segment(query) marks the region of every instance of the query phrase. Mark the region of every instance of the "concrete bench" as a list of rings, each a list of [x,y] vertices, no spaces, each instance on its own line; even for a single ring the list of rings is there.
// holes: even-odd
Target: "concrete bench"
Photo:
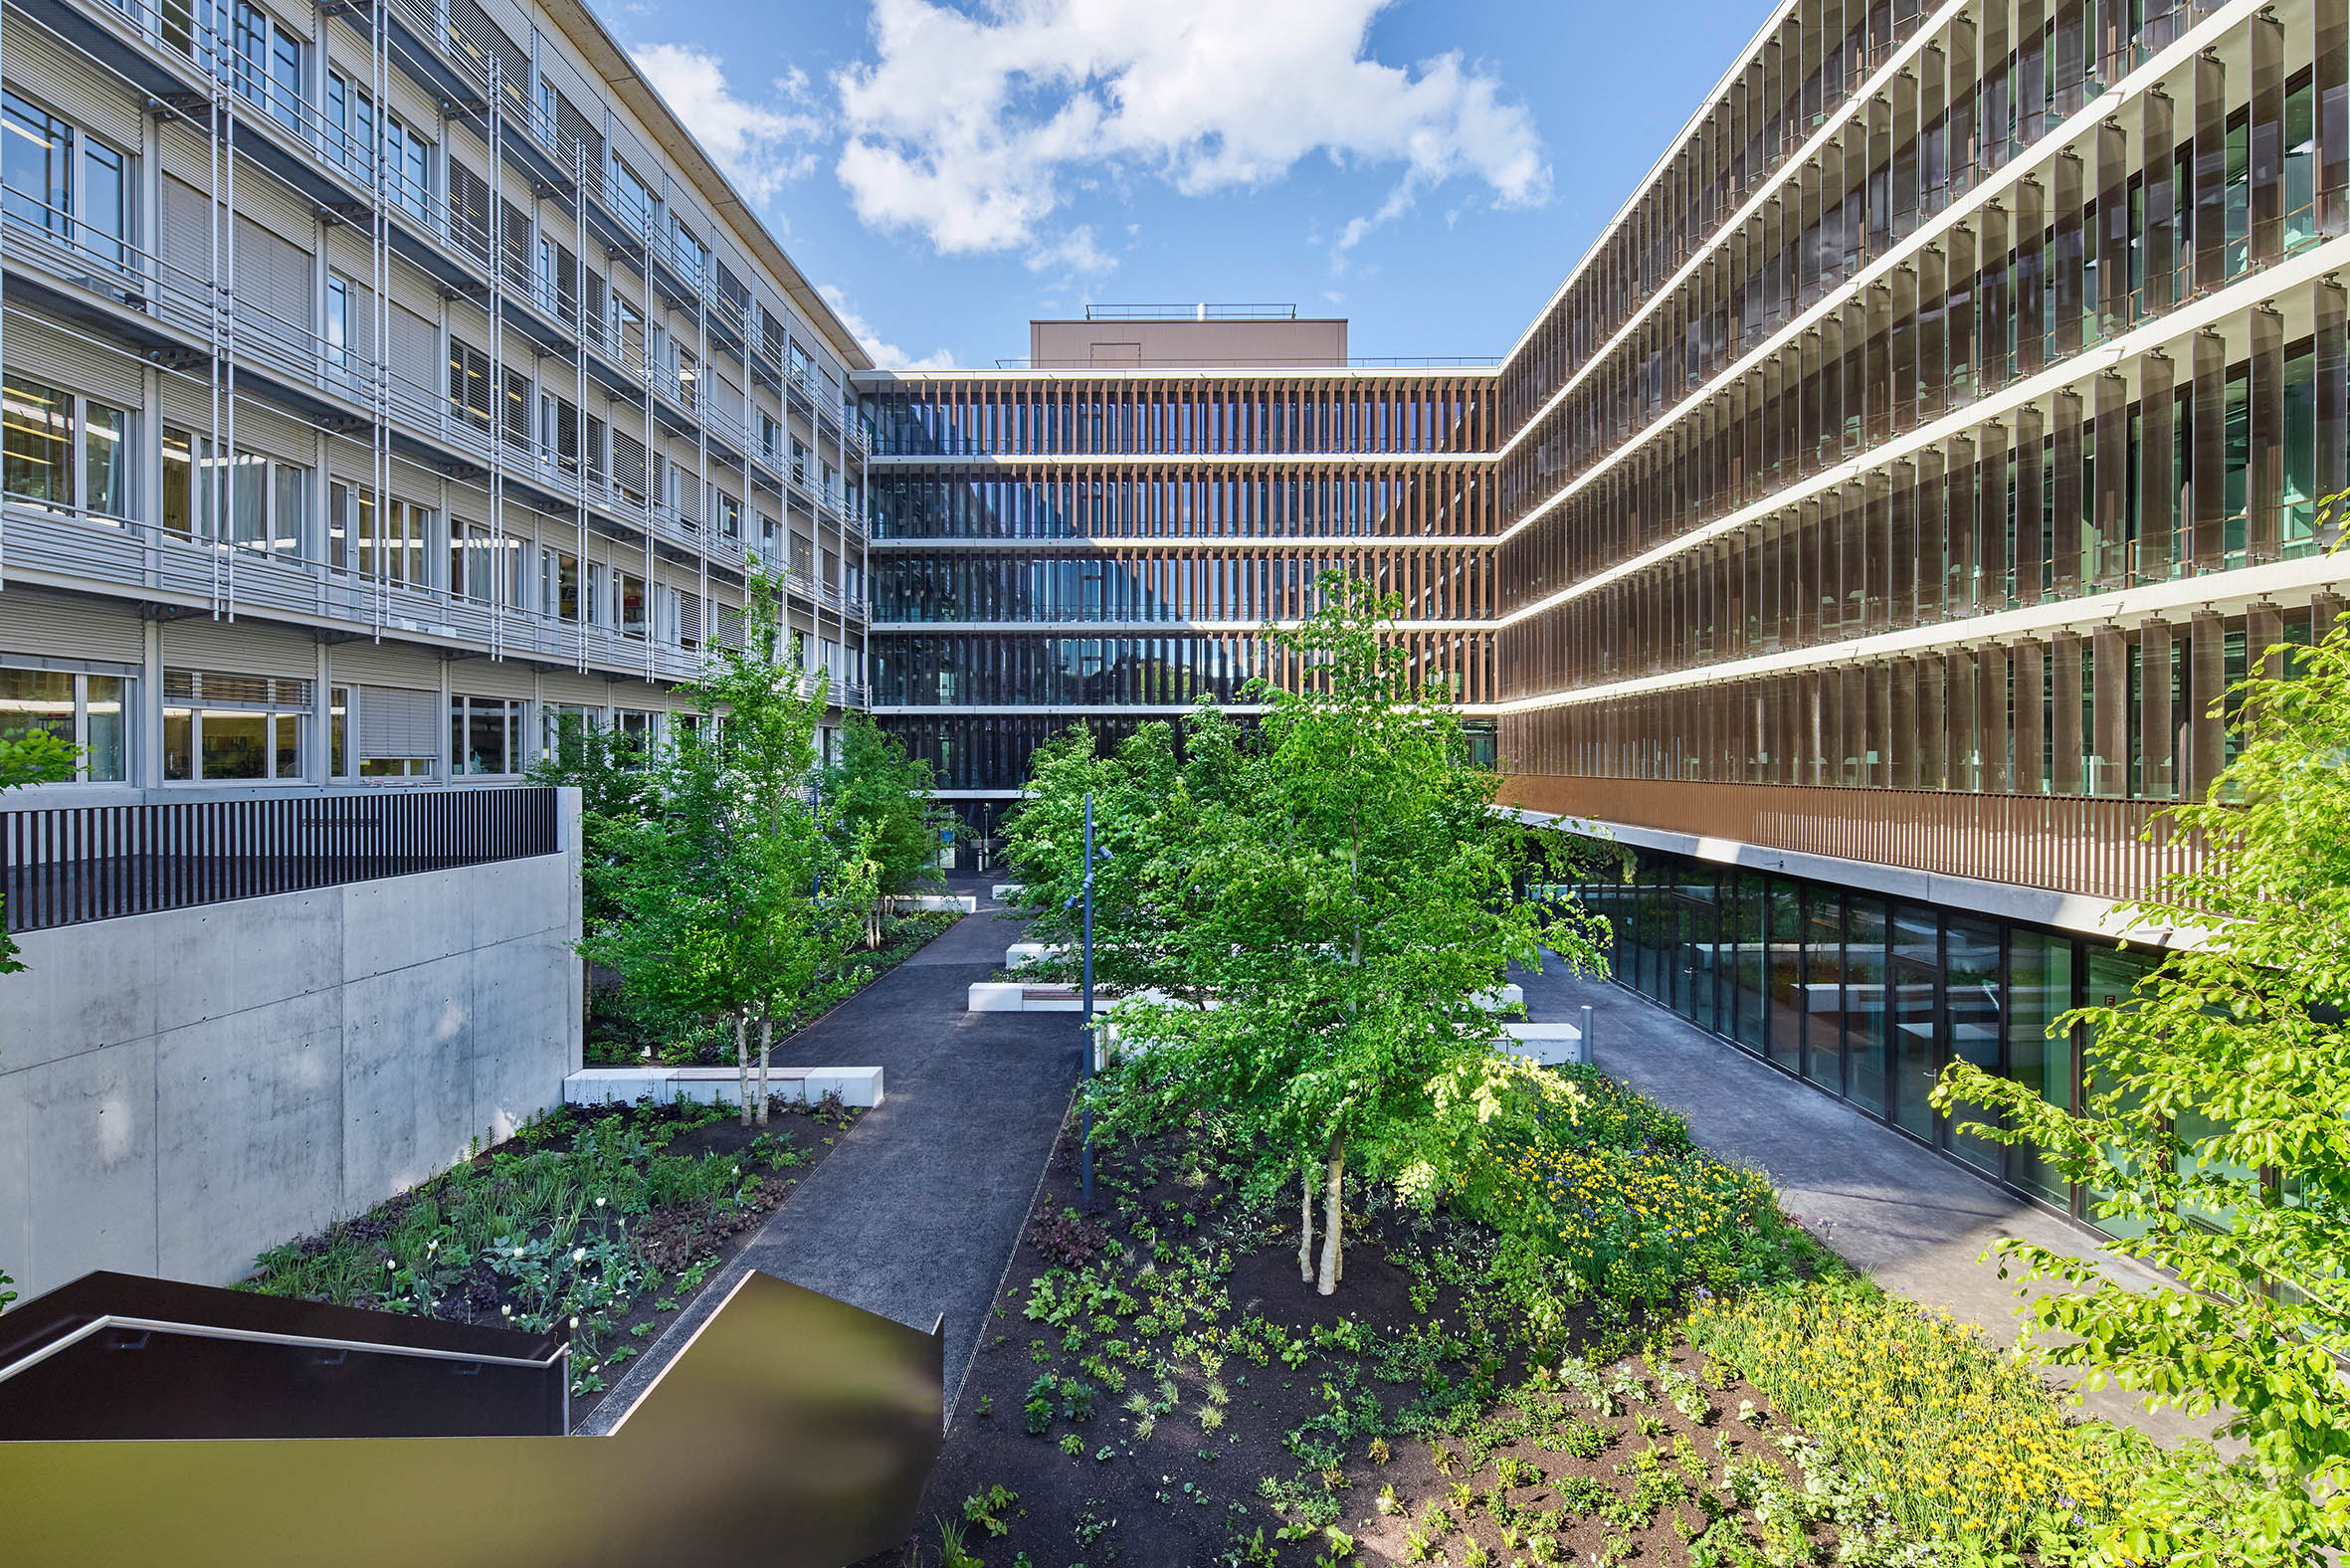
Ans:
[[[991,885],[990,896],[992,900],[1001,903],[1017,903],[1024,900],[1026,892],[1024,884],[1014,883],[997,883]]]
[[[939,912],[975,913],[977,909],[977,898],[975,894],[902,894],[884,896],[881,901],[884,911],[895,913]]]
[[[738,1073],[734,1067],[590,1068],[566,1077],[562,1092],[566,1104],[631,1104],[646,1097],[659,1104],[685,1101],[732,1104],[738,1102]],[[883,1069],[877,1067],[771,1067],[768,1076],[769,1094],[776,1098],[812,1104],[833,1093],[846,1105],[872,1108],[883,1099]]]
[[[967,1010],[974,1012],[1082,1012],[1082,997],[1076,987],[1048,985],[1028,985],[1017,982],[975,982],[969,988]],[[1105,1008],[1111,999],[1104,993],[1095,991],[1096,1010]]]
[[[1052,958],[1060,957],[1068,951],[1067,945],[1059,943],[1020,942],[1009,945],[1006,952],[1005,967],[1014,970]]]
[[[1589,1046],[1577,1026],[1564,1023],[1509,1021],[1503,1025],[1507,1038],[1498,1048],[1541,1066],[1590,1065]]]
[[[1497,1012],[1524,1005],[1523,987],[1513,982],[1497,988],[1478,993],[1474,999],[1477,1005],[1484,1010]]]

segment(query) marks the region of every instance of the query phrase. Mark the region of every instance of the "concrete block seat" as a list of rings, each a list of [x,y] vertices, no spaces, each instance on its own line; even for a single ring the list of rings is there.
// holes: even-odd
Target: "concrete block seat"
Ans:
[[[898,894],[884,896],[881,901],[884,911],[896,913],[941,912],[974,913],[978,909],[976,894]]]
[[[648,1096],[656,1103],[686,1101],[733,1104],[738,1102],[738,1073],[734,1067],[666,1067],[594,1068],[572,1074],[563,1080],[564,1099],[567,1104],[630,1104]],[[833,1093],[846,1105],[871,1108],[883,1099],[883,1069],[877,1067],[770,1067],[768,1076],[770,1096],[812,1104]]]
[[[990,896],[992,900],[1001,903],[1017,903],[1023,901],[1027,892],[1023,883],[996,883],[991,885]]]
[[[1069,951],[1067,943],[1023,942],[1012,943],[1006,950],[1005,969],[1016,970],[1035,963],[1062,956]]]

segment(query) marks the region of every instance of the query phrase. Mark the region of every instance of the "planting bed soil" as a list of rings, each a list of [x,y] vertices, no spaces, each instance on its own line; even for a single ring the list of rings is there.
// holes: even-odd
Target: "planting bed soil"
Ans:
[[[1098,1177],[1107,1210],[1097,1222],[1072,1218],[1079,1196],[1065,1134],[961,1397],[923,1511],[928,1533],[890,1563],[957,1562],[940,1541],[941,1523],[988,1568],[1154,1568],[1346,1561],[1486,1564],[1686,1560],[1684,1539],[1716,1528],[1716,1513],[1743,1514],[1719,1483],[1727,1461],[1750,1497],[1800,1486],[1757,1391],[1671,1340],[1644,1363],[1629,1322],[1602,1333],[1581,1312],[1564,1339],[1602,1358],[1581,1363],[1597,1394],[1560,1381],[1555,1354],[1536,1364],[1500,1293],[1473,1277],[1493,1239],[1477,1227],[1386,1206],[1353,1218],[1340,1286],[1326,1298],[1300,1278],[1296,1214],[1246,1202],[1206,1140],[1164,1139],[1100,1152]],[[1725,1562],[1730,1527],[1760,1544],[1752,1522],[1718,1529]],[[1067,1268],[1093,1249],[1084,1275]]]
[[[646,1349],[832,1150],[862,1112],[829,1099],[814,1106],[772,1100],[767,1127],[742,1127],[733,1106],[564,1107],[444,1174],[349,1221],[263,1255],[247,1289],[468,1322],[568,1332],[572,1345],[571,1417],[575,1427],[600,1401],[627,1362]]]
[[[1985,1561],[1989,1541],[2013,1564],[2071,1558],[2128,1480],[2132,1434],[2073,1424],[2033,1375],[1964,1327],[1873,1291],[1765,1202],[1759,1214],[1676,1205],[1667,1190],[1718,1191],[1725,1172],[1665,1113],[1583,1069],[1585,1125],[1620,1129],[1557,1151],[1558,1168],[1600,1172],[1611,1146],[1644,1175],[1628,1200],[1599,1174],[1551,1191],[1572,1211],[1628,1214],[1637,1226],[1591,1247],[1579,1232],[1537,1256],[1442,1205],[1425,1212],[1350,1183],[1342,1280],[1328,1297],[1300,1278],[1298,1190],[1253,1199],[1242,1185],[1257,1154],[1207,1121],[1097,1151],[1098,1213],[1084,1216],[1066,1129],[959,1397],[914,1539],[862,1568],[1261,1568],[1439,1562],[1469,1568],[1685,1563],[1697,1568],[1841,1562],[1944,1568]],[[1763,1384],[1806,1402],[1827,1425],[1800,1433],[1775,1412]]]

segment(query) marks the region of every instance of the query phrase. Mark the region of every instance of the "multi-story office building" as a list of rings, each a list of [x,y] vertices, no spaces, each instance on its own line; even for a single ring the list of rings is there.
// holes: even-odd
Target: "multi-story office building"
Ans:
[[[873,700],[884,723],[935,764],[942,785],[983,832],[1024,785],[1035,745],[1080,719],[1111,743],[1143,718],[1179,716],[1207,696],[1244,715],[1246,682],[1287,674],[1261,629],[1311,613],[1318,575],[1333,568],[1373,579],[1405,600],[1399,634],[1419,670],[1478,706],[1494,696],[1490,369],[1349,367],[1345,321],[1296,320],[1288,306],[1095,307],[1084,320],[1034,322],[1029,358],[1003,370],[859,377],[873,434],[874,574]]]
[[[45,792],[51,804],[92,803],[119,790],[409,785],[518,774],[566,712],[641,732],[657,727],[706,640],[734,637],[749,572],[783,577],[790,623],[844,704],[863,700],[864,442],[843,390],[863,351],[599,24],[573,0],[398,0],[380,5],[11,0],[4,16],[4,223],[5,510],[0,515],[0,732],[36,723],[87,745],[83,781]]]
[[[873,704],[985,828],[1019,791],[1036,743],[1080,718],[1110,737],[1280,669],[1260,630],[1310,612],[1315,574],[1338,565],[1402,592],[1412,655],[1495,732],[1510,801],[1595,822],[1639,857],[1636,880],[1591,890],[1617,918],[1620,976],[1770,1062],[2056,1204],[2079,1202],[2023,1159],[1950,1134],[1923,1099],[1941,1064],[1968,1055],[2065,1101],[2080,1094],[2078,1041],[2045,1037],[2064,1007],[2124,991],[2147,959],[2112,945],[2113,910],[2187,850],[2140,834],[2168,802],[2208,789],[2231,744],[2215,699],[2273,644],[2322,634],[2350,576],[2319,501],[2350,487],[2350,18],[2323,0],[1787,0],[1499,367],[1350,364],[1343,324],[1263,308],[1106,311],[1034,325],[1028,358],[987,371],[878,373],[597,25],[573,1],[275,9],[13,0],[5,13],[6,484],[0,543],[0,727],[38,719],[87,742],[92,789],[364,785],[510,772],[567,706],[649,724],[763,556],[791,573],[791,616],[848,702],[864,700],[865,497],[874,519]]]
[[[1965,1055],[2067,1102],[2079,1094],[2077,1043],[2045,1036],[2064,1007],[2126,993],[2147,960],[2090,935],[2182,850],[2139,838],[2164,803],[2206,790],[2229,754],[2220,694],[2272,645],[2319,636],[2336,621],[2349,568],[2317,503],[2346,488],[2345,282],[2350,280],[2349,19],[2339,1],[1796,0],[1780,9],[1510,355],[1499,378],[1501,746],[1517,802],[1600,820],[1644,853],[1639,883],[1597,890],[1618,918],[1621,976],[1775,1063],[2060,1205],[2080,1201],[2021,1155],[1951,1134],[1924,1099],[1941,1063]]]

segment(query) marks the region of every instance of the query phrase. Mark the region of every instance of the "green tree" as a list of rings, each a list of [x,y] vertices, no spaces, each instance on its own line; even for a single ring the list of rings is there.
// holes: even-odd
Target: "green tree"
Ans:
[[[929,762],[909,755],[902,742],[861,711],[846,714],[837,757],[820,775],[824,820],[843,845],[862,844],[877,865],[880,891],[886,895],[939,884],[938,856],[949,821],[934,799],[935,775]],[[878,920],[869,927],[869,940],[878,940]]]
[[[1966,1063],[1953,1063],[1935,1091],[1938,1106],[1982,1106],[1999,1124],[1966,1127],[1985,1138],[2036,1147],[2054,1170],[2091,1190],[2118,1237],[2109,1246],[2172,1274],[2178,1283],[2133,1291],[2058,1250],[2011,1240],[1995,1251],[2027,1279],[2060,1285],[2021,1308],[2032,1353],[2190,1414],[2226,1411],[2222,1433],[2243,1440],[2244,1457],[2224,1467],[2204,1456],[2182,1459],[2134,1500],[2135,1518],[2112,1545],[2117,1559],[2185,1564],[2316,1563],[2350,1547],[2350,1395],[2338,1361],[2350,1344],[2350,628],[2340,626],[2315,647],[2272,651],[2285,674],[2258,673],[2233,689],[2243,745],[2207,800],[2172,807],[2169,829],[2202,843],[2204,855],[2128,911],[2134,924],[2202,932],[2203,943],[2171,951],[2122,1002],[2070,1012],[2051,1032],[2084,1029],[2089,1093],[2081,1116]]]
[[[581,790],[583,851],[583,923],[591,929],[617,912],[615,878],[624,832],[642,819],[653,786],[647,747],[634,736],[601,727],[574,713],[560,717],[552,746],[528,769],[529,782],[548,787],[575,787]]]
[[[754,578],[739,645],[716,644],[692,688],[701,721],[679,734],[657,759],[639,820],[618,829],[613,841],[615,912],[582,944],[586,955],[619,971],[630,989],[676,1011],[723,1016],[734,1028],[742,1122],[766,1121],[774,1018],[839,964],[863,932],[865,912],[873,902],[880,868],[865,840],[837,846],[820,828],[805,792],[816,768],[815,733],[825,707],[821,685],[804,680],[795,647],[782,630],[774,584]],[[754,1028],[759,1039],[755,1085],[748,1043]]]
[[[1484,999],[1513,963],[1540,964],[1546,944],[1578,969],[1600,965],[1585,922],[1572,911],[1515,897],[1529,850],[1556,870],[1570,853],[1563,837],[1529,829],[1493,810],[1497,776],[1479,767],[1445,687],[1418,686],[1405,652],[1381,632],[1402,606],[1367,583],[1330,572],[1320,582],[1323,609],[1300,626],[1266,633],[1307,673],[1295,692],[1255,682],[1248,695],[1266,707],[1253,736],[1212,715],[1194,720],[1185,767],[1174,773],[1144,841],[1137,895],[1152,913],[1152,957],[1141,973],[1175,976],[1183,996],[1122,1001],[1114,1016],[1150,1048],[1120,1072],[1113,1112],[1124,1120],[1214,1105],[1241,1115],[1278,1181],[1300,1173],[1301,1274],[1330,1294],[1343,1274],[1343,1180],[1350,1167],[1374,1180],[1422,1163],[1437,1140],[1435,1083],[1473,1078],[1492,1067],[1501,1029]],[[1316,1187],[1323,1208],[1318,1275],[1312,1258]]]
[[[1023,910],[1032,939],[1062,946],[1064,955],[1037,965],[1040,978],[1077,979],[1082,962],[1085,811],[1090,798],[1095,840],[1093,942],[1096,982],[1107,993],[1155,990],[1199,1000],[1178,962],[1174,936],[1184,916],[1180,904],[1164,896],[1164,868],[1183,852],[1190,814],[1170,811],[1171,802],[1221,799],[1238,734],[1221,716],[1204,710],[1187,721],[1186,761],[1177,762],[1174,727],[1162,721],[1146,722],[1106,754],[1089,726],[1075,725],[1034,752],[1026,797],[1006,825],[1007,859],[1023,889]]]
[[[71,779],[79,762],[80,748],[42,729],[30,729],[14,736],[0,737],[0,792],[23,786]],[[25,967],[15,955],[20,951],[7,932],[4,904],[0,902],[0,974],[21,972]],[[0,1296],[0,1305],[9,1297]]]

